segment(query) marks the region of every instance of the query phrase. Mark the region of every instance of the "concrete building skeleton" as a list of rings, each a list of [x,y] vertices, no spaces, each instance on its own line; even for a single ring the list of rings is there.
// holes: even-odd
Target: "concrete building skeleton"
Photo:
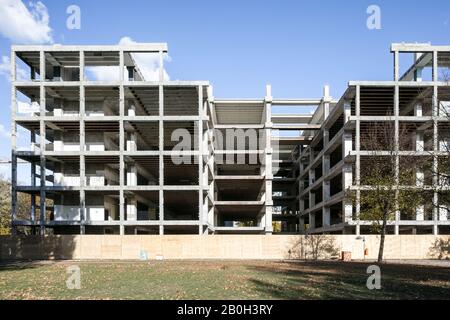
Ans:
[[[439,105],[450,105],[450,85],[439,78],[439,72],[450,68],[450,46],[434,46],[426,44],[393,44],[390,49],[394,56],[394,81],[351,81],[340,100],[331,99],[327,85],[321,99],[277,99],[272,97],[271,88],[267,85],[265,97],[258,99],[219,99],[214,97],[212,87],[207,81],[170,81],[164,77],[164,55],[167,51],[167,44],[152,43],[126,46],[13,46],[11,55],[12,73],[12,229],[29,228],[35,232],[98,234],[222,234],[245,233],[263,234],[282,233],[366,233],[370,222],[358,220],[359,205],[353,206],[345,197],[345,190],[352,188],[360,193],[359,178],[369,151],[360,149],[365,130],[375,122],[394,121],[397,136],[400,123],[407,124],[413,142],[411,150],[399,151],[425,157],[431,153],[446,156],[441,146],[450,142],[450,128],[448,118],[439,113]],[[450,233],[449,212],[434,206],[424,206],[418,209],[415,219],[403,220],[401,211],[390,224],[390,233]],[[156,79],[146,80],[138,62],[141,55],[148,55],[159,67]],[[403,54],[415,55],[414,63],[401,76],[399,58]],[[17,205],[18,195],[29,197],[30,204],[25,217]],[[28,133],[30,145],[25,149],[18,147],[18,129]],[[20,183],[18,171],[25,163],[32,176],[29,182]],[[195,140],[177,150],[183,132]],[[116,78],[100,79],[92,76],[93,72],[107,75],[114,73]],[[25,80],[19,77],[24,67],[30,70]],[[173,161],[181,156],[185,161],[179,165]],[[432,201],[440,203],[436,192]]]

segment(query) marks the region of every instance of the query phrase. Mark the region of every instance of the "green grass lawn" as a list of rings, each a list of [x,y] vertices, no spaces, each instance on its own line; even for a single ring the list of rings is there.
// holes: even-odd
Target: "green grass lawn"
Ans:
[[[4,264],[0,266],[0,299],[232,299],[415,299],[450,299],[450,269],[442,267],[386,264],[381,267],[381,290],[367,290],[366,285],[368,264],[360,263],[326,262],[222,261],[163,261],[141,262],[67,262]],[[66,286],[67,273],[65,268],[74,264],[79,265],[81,270],[81,289],[69,290]]]

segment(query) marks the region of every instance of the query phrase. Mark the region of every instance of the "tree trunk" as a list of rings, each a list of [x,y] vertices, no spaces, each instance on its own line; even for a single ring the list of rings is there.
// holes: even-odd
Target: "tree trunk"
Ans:
[[[378,257],[378,263],[382,263],[383,261],[384,244],[386,231],[387,218],[387,214],[385,213],[383,216],[383,221],[381,230],[380,243]]]

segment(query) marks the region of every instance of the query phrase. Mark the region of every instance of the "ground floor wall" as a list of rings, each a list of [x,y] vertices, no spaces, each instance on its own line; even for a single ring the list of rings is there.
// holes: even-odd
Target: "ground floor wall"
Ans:
[[[55,235],[51,236],[0,236],[0,260],[21,259],[146,259],[152,260],[162,259],[338,259],[342,256],[342,252],[351,252],[352,259],[376,259],[378,254],[379,236],[374,235],[359,237],[352,235],[232,235],[127,235],[123,236],[115,235]],[[406,235],[388,235],[385,241],[385,259],[450,259],[450,236]]]

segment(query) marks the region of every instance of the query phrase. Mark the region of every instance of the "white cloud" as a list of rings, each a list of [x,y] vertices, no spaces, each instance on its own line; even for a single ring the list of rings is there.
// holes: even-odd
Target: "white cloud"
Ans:
[[[10,133],[5,127],[3,124],[0,124],[0,137],[5,138],[11,138],[11,134]]]
[[[89,67],[85,67],[85,70],[87,78],[92,80],[103,81],[112,81],[119,80],[119,67],[117,66],[95,66],[97,67],[87,66]]]
[[[49,24],[49,15],[46,6],[41,2],[30,2],[28,9],[21,0],[0,0],[0,33],[5,37],[9,39],[14,43],[30,44],[47,43],[52,43],[53,39],[51,34],[52,30]]]
[[[10,58],[7,56],[3,56],[1,57],[0,68],[0,75],[6,76],[8,80],[11,80]],[[18,81],[25,80],[27,79],[27,73],[25,70],[20,68],[16,66],[16,76]]]
[[[159,54],[143,53],[132,53],[132,56],[138,68],[146,81],[157,81],[159,78]],[[86,67],[87,75],[99,81],[111,81],[119,79],[119,67],[115,66],[101,66],[97,67]],[[121,45],[127,45],[140,44],[129,37],[122,37],[118,44]],[[164,76],[164,80],[171,80],[166,70],[163,70]],[[168,54],[164,54],[164,61],[170,62],[172,60]]]

